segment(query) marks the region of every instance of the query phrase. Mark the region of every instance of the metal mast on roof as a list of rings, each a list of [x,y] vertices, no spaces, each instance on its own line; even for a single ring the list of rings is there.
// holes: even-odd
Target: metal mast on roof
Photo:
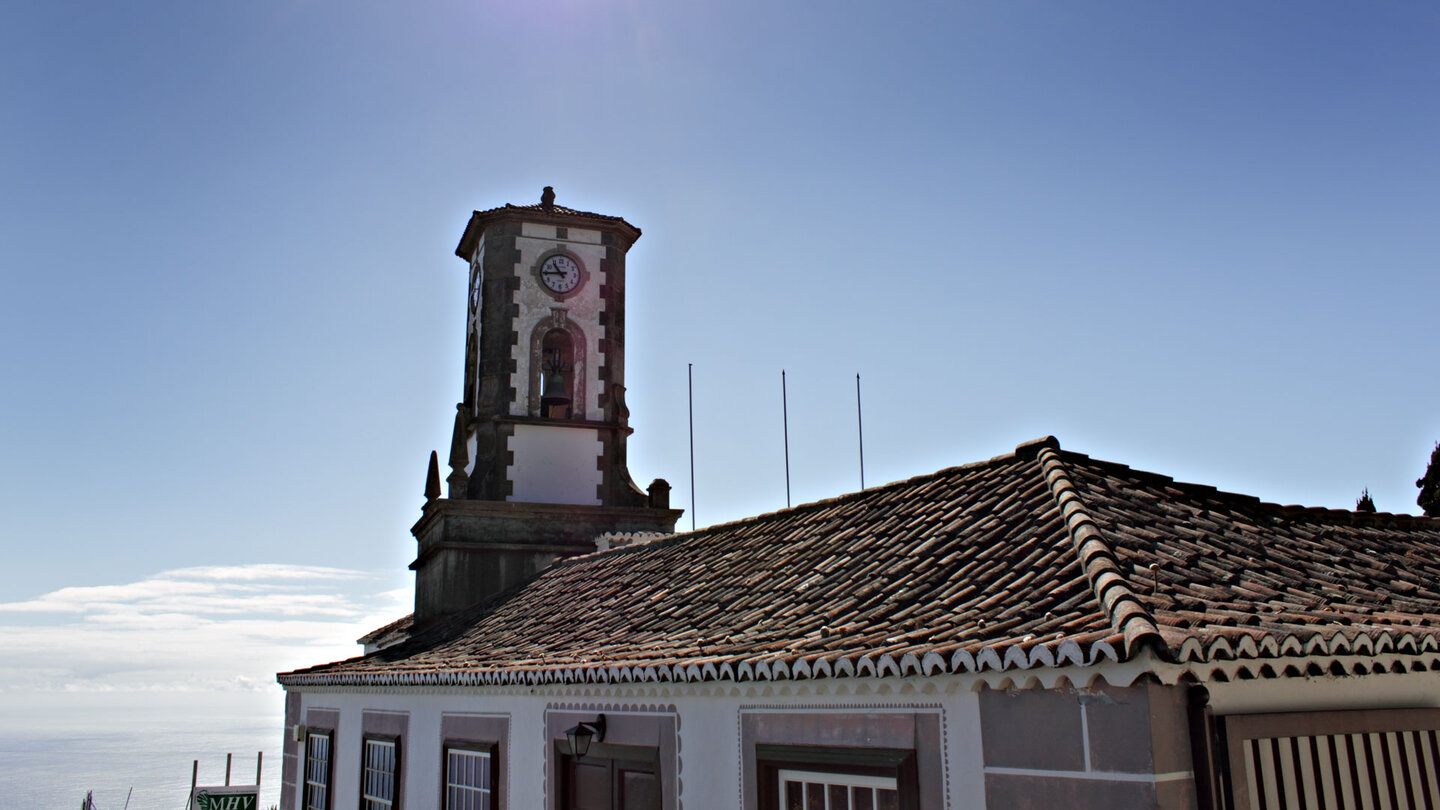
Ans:
[[[785,372],[782,368],[782,420],[784,436],[785,476],[786,482],[787,504],[788,509],[791,505],[790,476],[788,449],[788,406],[786,392]]]
[[[690,486],[691,502],[692,532],[696,530],[695,495],[694,454],[693,387],[693,362],[687,366],[687,377],[689,412],[690,464]]]
[[[859,452],[860,484],[861,491],[865,488],[864,477],[863,436],[863,418],[861,408],[861,389],[860,374],[856,374],[857,421]]]

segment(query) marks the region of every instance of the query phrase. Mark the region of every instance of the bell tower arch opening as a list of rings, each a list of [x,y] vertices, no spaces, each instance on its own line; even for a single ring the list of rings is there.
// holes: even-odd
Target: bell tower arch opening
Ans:
[[[547,420],[586,420],[591,411],[587,406],[588,378],[587,336],[580,326],[566,317],[566,310],[556,308],[551,316],[536,325],[530,337],[526,407],[528,415]]]

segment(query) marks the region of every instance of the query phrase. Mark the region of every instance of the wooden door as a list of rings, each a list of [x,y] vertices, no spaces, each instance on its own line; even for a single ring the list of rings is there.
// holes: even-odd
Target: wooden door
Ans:
[[[588,756],[582,759],[566,756],[562,763],[562,807],[566,810],[661,810],[660,786],[657,763],[610,759]]]

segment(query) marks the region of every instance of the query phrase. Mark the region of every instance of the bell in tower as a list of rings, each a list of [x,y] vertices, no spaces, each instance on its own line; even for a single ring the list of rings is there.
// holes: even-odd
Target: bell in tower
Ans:
[[[573,364],[566,361],[572,354],[569,338],[564,332],[555,331],[548,334],[542,346],[542,354],[545,359],[542,369],[543,383],[540,404],[540,410],[542,417],[550,419],[565,419],[571,416],[570,406],[573,400],[570,391],[570,382],[566,372],[573,371]]]
[[[668,509],[668,485],[639,489],[626,467],[626,441],[631,431],[624,401],[625,255],[642,232],[621,218],[557,206],[553,189],[546,186],[538,205],[508,205],[472,213],[455,253],[470,267],[463,400],[458,404],[451,450],[447,497],[428,497],[422,516],[412,530],[418,540],[416,622],[468,606],[532,576],[558,557],[595,551],[595,538],[606,533],[671,533],[681,511]]]

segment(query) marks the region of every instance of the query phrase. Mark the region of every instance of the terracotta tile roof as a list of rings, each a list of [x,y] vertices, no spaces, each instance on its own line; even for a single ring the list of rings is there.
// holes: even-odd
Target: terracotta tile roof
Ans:
[[[1440,653],[1440,519],[1275,505],[1060,450],[1049,437],[994,459],[643,545],[562,561],[511,593],[417,631],[411,640],[363,657],[280,675],[286,685],[366,683],[490,683],[589,680],[698,680],[959,672],[1087,664],[1134,657],[1144,649],[1171,663],[1308,655],[1361,656]]]
[[[552,216],[561,216],[594,220],[599,222],[622,223],[626,222],[622,217],[582,211],[555,204],[547,207],[542,204],[522,205],[507,204],[502,206],[474,212],[476,216],[484,217],[502,212],[513,211],[527,212]]]
[[[413,622],[413,613],[374,630],[357,639],[356,643],[363,645],[387,646],[405,639],[412,630]]]

